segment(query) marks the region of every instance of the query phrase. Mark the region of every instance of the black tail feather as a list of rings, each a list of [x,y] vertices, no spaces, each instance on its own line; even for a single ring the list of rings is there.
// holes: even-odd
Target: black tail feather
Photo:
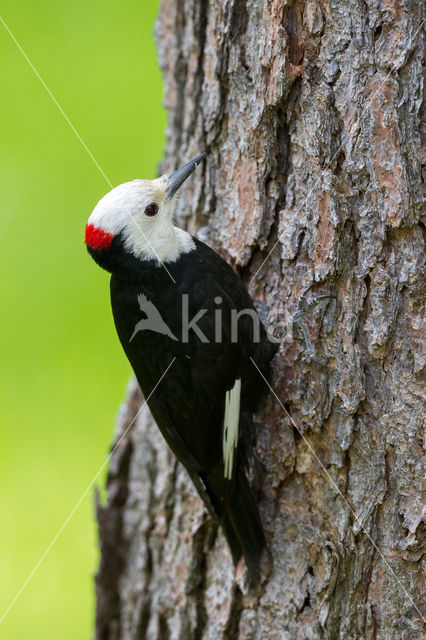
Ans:
[[[226,515],[220,523],[230,549],[234,565],[238,565],[237,564],[243,554],[243,552],[240,543],[233,526],[229,515]]]
[[[235,489],[230,503],[228,512],[221,524],[232,554],[235,565],[243,554],[249,571],[251,584],[256,580],[259,569],[260,558],[265,545],[265,537],[257,506],[249,483],[242,468],[238,468],[235,480]]]

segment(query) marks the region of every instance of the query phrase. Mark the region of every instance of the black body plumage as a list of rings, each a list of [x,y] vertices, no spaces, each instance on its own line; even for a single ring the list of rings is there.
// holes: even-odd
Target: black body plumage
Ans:
[[[252,579],[256,574],[265,540],[256,502],[246,476],[247,456],[252,443],[253,431],[252,416],[267,390],[251,358],[268,379],[270,363],[277,346],[269,341],[265,330],[259,320],[259,337],[257,341],[252,317],[244,312],[239,319],[237,336],[231,336],[231,312],[255,310],[249,294],[232,268],[215,252],[194,238],[195,248],[183,253],[175,261],[165,262],[167,269],[156,260],[141,260],[126,249],[122,235],[117,233],[107,250],[88,246],[88,250],[99,265],[111,272],[111,302],[117,333],[155,420],[169,446],[186,469],[212,517],[220,524],[228,541],[235,564],[244,554]],[[225,475],[223,442],[225,395],[241,378],[241,398],[238,440],[231,479]],[[141,297],[154,306],[167,326],[167,332],[134,329],[144,316],[138,301]],[[189,320],[203,311],[196,324],[204,338],[191,329],[183,341],[184,322],[181,303],[185,296]],[[218,313],[221,318],[219,340],[217,330]],[[159,379],[169,366],[168,372],[158,385]]]

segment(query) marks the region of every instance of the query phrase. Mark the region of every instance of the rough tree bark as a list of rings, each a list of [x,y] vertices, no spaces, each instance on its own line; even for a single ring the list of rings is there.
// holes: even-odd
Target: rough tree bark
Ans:
[[[422,447],[421,341],[422,259],[420,125],[422,3],[408,0],[163,0],[155,30],[170,122],[163,171],[169,171],[206,149],[209,158],[185,187],[179,207],[179,222],[194,233],[205,226],[203,237],[237,269],[270,325],[289,321],[304,290],[311,285],[310,295],[332,291],[337,298],[317,306],[308,319],[310,335],[322,364],[310,359],[301,341],[288,336],[274,360],[273,390],[258,420],[256,484],[268,545],[258,589],[247,593],[242,576],[235,576],[225,539],[209,519],[186,474],[165,445],[145,407],[111,456],[107,505],[98,507],[101,559],[97,580],[97,640],[178,639],[420,639],[422,582],[422,504],[420,494]],[[118,421],[116,440],[124,434],[143,401],[134,382]]]

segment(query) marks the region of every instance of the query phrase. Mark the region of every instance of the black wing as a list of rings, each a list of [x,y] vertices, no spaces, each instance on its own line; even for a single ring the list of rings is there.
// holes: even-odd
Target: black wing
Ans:
[[[232,342],[231,317],[232,312],[253,308],[249,295],[232,269],[216,254],[206,247],[200,252],[193,252],[185,256],[174,265],[167,265],[176,281],[175,285],[162,270],[137,282],[127,282],[113,275],[111,282],[111,294],[113,310],[118,334],[155,419],[167,442],[181,462],[185,465],[207,505],[211,508],[203,492],[208,494],[216,515],[221,517],[227,507],[234,483],[224,478],[223,439],[223,423],[226,391],[232,389],[236,379],[243,378],[247,368],[252,366],[249,360],[252,350],[252,319],[248,316],[241,317],[238,326],[237,342]],[[129,342],[135,326],[140,319],[137,297],[142,292],[155,304],[162,317],[178,340],[150,331],[140,332]],[[188,334],[188,341],[182,342],[182,295],[186,295],[189,318],[194,318],[198,312],[203,311],[197,325],[208,342],[191,330]],[[221,342],[216,340],[218,311],[223,315]],[[171,367],[151,396],[150,395],[161,376],[173,360]]]

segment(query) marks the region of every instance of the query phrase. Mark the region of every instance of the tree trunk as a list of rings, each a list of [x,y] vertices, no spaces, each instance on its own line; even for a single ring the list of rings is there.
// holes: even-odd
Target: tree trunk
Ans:
[[[421,634],[421,599],[422,505],[420,494],[422,447],[421,341],[422,261],[420,126],[422,5],[414,0],[163,0],[156,29],[169,121],[164,173],[206,150],[209,157],[184,188],[179,207],[179,224],[195,234],[202,226],[202,238],[236,268],[269,325],[283,326],[291,319],[302,293],[310,286],[308,298],[332,292],[336,299],[323,301],[306,319],[317,359],[312,358],[303,341],[289,334],[274,359],[273,389],[260,416],[257,442],[259,505],[268,542],[258,588],[247,592],[243,570],[235,573],[223,535],[211,521],[185,472],[168,449],[145,406],[132,424],[143,398],[134,382],[120,416],[109,474],[107,505],[98,508],[101,561],[97,579],[97,640],[298,639],[419,639]]]

